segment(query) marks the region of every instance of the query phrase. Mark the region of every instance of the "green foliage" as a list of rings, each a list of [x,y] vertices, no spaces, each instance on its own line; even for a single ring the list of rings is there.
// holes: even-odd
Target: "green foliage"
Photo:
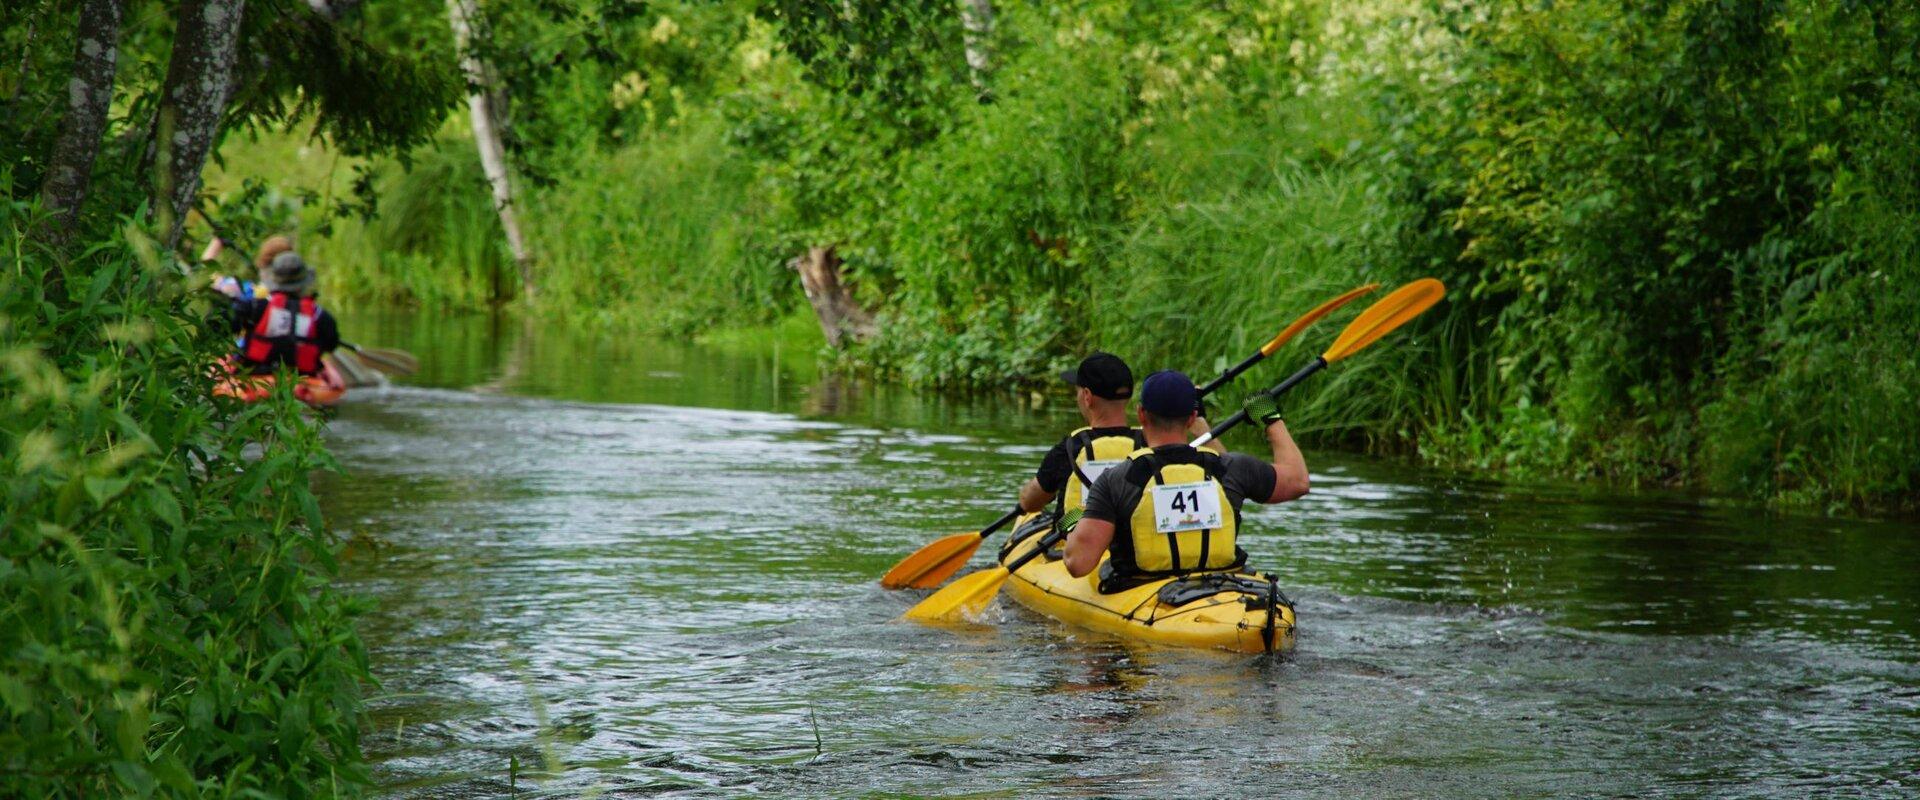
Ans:
[[[406,157],[412,148],[428,141],[461,97],[462,86],[453,61],[438,50],[412,48],[405,31],[383,19],[382,24],[338,23],[318,15],[303,0],[256,0],[247,4],[224,132],[238,128],[299,127],[346,153]],[[0,61],[0,164],[9,164],[17,187],[38,187],[67,103],[74,39],[74,4],[46,1],[0,7],[0,47],[9,55]],[[132,0],[124,8],[110,129],[99,145],[95,184],[84,209],[96,225],[109,226],[120,216],[140,212],[152,163],[151,136],[172,39],[174,3]],[[448,41],[443,6],[428,2],[437,42]],[[383,17],[404,16],[380,4]]]
[[[814,246],[833,246],[859,299],[880,314],[880,332],[842,363],[952,388],[1036,383],[1092,347],[1121,351],[1143,369],[1173,365],[1203,375],[1328,295],[1363,282],[1441,276],[1451,300],[1391,342],[1303,387],[1287,411],[1306,436],[1491,470],[1707,486],[1799,505],[1914,507],[1920,443],[1912,428],[1919,311],[1913,130],[1920,127],[1920,15],[1896,6],[1847,0],[1514,3],[1422,0],[999,4],[985,93],[971,82],[955,4],[782,1],[742,5],[499,4],[494,49],[516,98],[516,151],[547,182],[523,204],[556,314],[676,330],[775,318],[800,300],[780,264]],[[459,234],[409,250],[416,262],[371,272],[358,292],[473,298],[499,252],[435,258],[486,236],[477,176],[467,177],[474,198]],[[392,195],[423,194],[449,176],[393,177]],[[373,264],[411,246],[379,240],[353,259]]]
[[[631,148],[586,155],[577,171],[539,195],[540,213],[530,216],[529,236],[549,269],[540,290],[569,320],[603,325],[630,324],[637,311],[655,331],[688,332],[720,324],[737,326],[771,321],[791,303],[792,272],[763,244],[765,207],[752,194],[747,168],[728,151],[712,115],[697,115],[644,137]]]
[[[336,547],[323,526],[307,473],[332,466],[311,423],[290,397],[247,408],[211,398],[207,365],[233,345],[193,278],[179,275],[135,226],[69,259],[29,242],[32,206],[14,198],[9,184],[0,211],[0,577],[0,795],[23,797],[335,796],[357,794],[368,781],[358,747],[366,658],[351,623],[359,607],[329,587]],[[73,299],[57,305],[42,295],[44,275],[61,271]]]
[[[403,300],[441,306],[482,308],[511,291],[509,286],[517,282],[484,174],[462,127],[449,123],[447,133],[431,147],[416,152],[408,168],[383,163],[369,170],[368,179],[378,196],[378,213],[370,218],[331,219],[324,211],[300,213],[302,252],[322,267],[322,290],[333,296],[392,302]]]
[[[272,57],[240,60],[237,83],[249,90],[237,92],[231,114],[253,125],[288,126],[310,121],[314,136],[324,136],[349,154],[392,153],[404,158],[411,149],[428,141],[449,110],[459,101],[464,86],[451,60],[377,45],[352,30],[316,13],[302,0],[254,0],[248,4],[243,36],[247,44]]]
[[[556,2],[482,4],[483,21],[476,40],[476,53],[496,71],[507,103],[506,126],[509,148],[532,181],[543,185],[575,171],[581,152],[631,141],[699,106],[734,75],[734,46],[743,35],[754,4],[743,0],[719,2],[634,2],[630,0],[560,0]]]
[[[1910,502],[1918,446],[1886,429],[1914,397],[1893,376],[1914,365],[1911,346],[1920,310],[1904,287],[1920,274],[1907,234],[1915,220],[1908,138],[1889,133],[1914,127],[1916,19],[1913,14],[1853,2],[1676,3],[1645,7],[1579,1],[1541,10],[1509,9],[1462,22],[1458,80],[1422,98],[1403,121],[1415,132],[1391,151],[1410,206],[1424,212],[1407,220],[1402,257],[1411,268],[1435,270],[1459,292],[1454,312],[1472,322],[1465,352],[1481,378],[1498,384],[1462,400],[1463,419],[1432,419],[1431,453],[1481,463],[1492,460],[1642,480],[1709,478],[1717,486],[1790,500]],[[1498,435],[1460,435],[1483,424]]]

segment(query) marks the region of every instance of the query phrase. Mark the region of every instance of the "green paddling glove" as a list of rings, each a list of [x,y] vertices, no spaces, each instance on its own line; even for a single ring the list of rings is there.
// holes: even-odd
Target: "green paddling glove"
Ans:
[[[1257,421],[1263,429],[1280,420],[1281,416],[1276,399],[1264,392],[1257,392],[1244,399],[1243,408],[1250,420]]]
[[[1059,528],[1062,532],[1071,533],[1083,516],[1082,509],[1073,509],[1066,512],[1059,521]]]

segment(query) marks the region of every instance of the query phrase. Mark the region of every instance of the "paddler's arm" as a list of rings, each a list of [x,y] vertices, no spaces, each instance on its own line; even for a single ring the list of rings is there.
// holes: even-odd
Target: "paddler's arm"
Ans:
[[[1250,420],[1263,425],[1271,450],[1271,465],[1275,474],[1271,496],[1262,502],[1270,504],[1291,501],[1307,494],[1310,488],[1309,473],[1302,454],[1279,414],[1276,401],[1264,393],[1257,393],[1247,399],[1244,406]]]
[[[1190,440],[1195,439],[1211,430],[1211,426],[1203,414],[1196,413],[1190,420],[1187,431]],[[1223,455],[1227,452],[1223,442],[1219,438],[1214,438],[1201,447]]]
[[[1064,562],[1070,574],[1075,577],[1085,576],[1096,569],[1111,543],[1115,532],[1115,490],[1124,483],[1125,469],[1113,469],[1098,477],[1086,491],[1085,506],[1066,539]]]
[[[1025,512],[1033,512],[1041,510],[1054,500],[1058,493],[1063,489],[1073,467],[1067,444],[1067,439],[1063,439],[1049,450],[1033,478],[1023,485],[1019,493],[1019,506]]]
[[[1082,577],[1094,571],[1111,543],[1115,529],[1112,522],[1083,516],[1067,538],[1064,563],[1072,577]]]
[[[1057,493],[1047,491],[1042,488],[1037,478],[1030,478],[1028,482],[1022,486],[1019,492],[1019,505],[1023,512],[1034,512],[1046,507],[1055,497]]]
[[[340,347],[340,338],[337,328],[337,322],[330,312],[323,311],[315,322],[314,341],[322,353],[331,353]]]

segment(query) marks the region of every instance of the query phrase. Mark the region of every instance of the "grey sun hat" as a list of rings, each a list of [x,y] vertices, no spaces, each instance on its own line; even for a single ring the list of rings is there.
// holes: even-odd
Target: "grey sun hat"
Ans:
[[[290,251],[276,255],[266,269],[262,270],[261,276],[262,281],[271,292],[302,293],[312,288],[316,279],[315,271],[296,254]]]

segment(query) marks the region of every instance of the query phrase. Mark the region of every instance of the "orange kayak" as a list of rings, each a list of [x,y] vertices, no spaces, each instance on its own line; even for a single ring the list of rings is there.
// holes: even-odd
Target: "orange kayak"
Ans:
[[[330,358],[322,358],[322,370],[318,374],[301,378],[293,387],[294,396],[308,405],[317,408],[331,407],[339,402],[347,392],[347,385]],[[227,359],[215,369],[223,375],[213,390],[215,396],[228,397],[251,403],[266,399],[276,387],[277,379],[275,375],[258,375],[242,374],[236,371],[232,359]]]

